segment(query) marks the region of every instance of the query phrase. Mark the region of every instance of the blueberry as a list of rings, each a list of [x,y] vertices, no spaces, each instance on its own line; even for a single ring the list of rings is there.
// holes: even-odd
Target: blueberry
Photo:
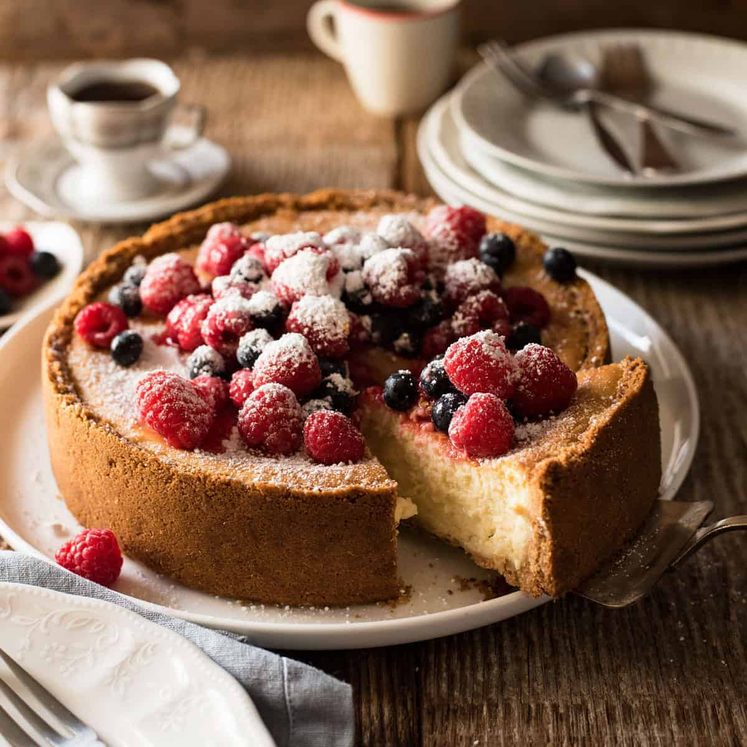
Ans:
[[[447,393],[456,391],[447,374],[444,368],[443,361],[443,356],[438,356],[424,367],[420,375],[420,386],[422,390],[430,399],[435,400]]]
[[[515,352],[522,349],[527,345],[531,343],[541,344],[541,334],[539,329],[535,326],[526,322],[520,321],[514,325],[511,332],[506,339],[506,345],[508,349]]]
[[[574,279],[576,275],[576,261],[572,253],[562,247],[556,247],[548,250],[544,255],[543,262],[545,270],[550,277],[559,282],[566,282]]]
[[[144,278],[146,271],[146,265],[143,263],[137,263],[130,266],[125,272],[123,276],[123,282],[129,285],[139,286]]]
[[[269,302],[261,305],[255,304],[250,307],[250,317],[255,327],[266,329],[274,329],[283,321],[283,308],[279,301],[275,298],[274,302]],[[259,292],[253,298],[258,298]]]
[[[371,335],[373,342],[379,345],[386,346],[390,345],[402,334],[403,326],[401,314],[388,312],[371,314]]]
[[[12,302],[11,298],[8,293],[4,290],[0,288],[0,315],[4,315],[10,312],[12,307]]]
[[[140,358],[143,348],[143,338],[137,332],[130,330],[126,330],[114,337],[109,348],[113,359],[118,365],[126,367],[132,365]]]
[[[342,295],[341,301],[352,311],[359,314],[364,314],[370,312],[372,305],[372,298],[369,290],[364,286],[352,291],[345,290]]]
[[[443,305],[440,301],[428,298],[425,298],[409,310],[408,317],[409,325],[417,329],[423,330],[436,325],[444,318],[444,309]]]
[[[38,277],[46,279],[51,279],[60,271],[60,263],[55,255],[46,251],[35,251],[32,255],[30,261],[33,273]]]
[[[321,374],[323,378],[335,373],[340,374],[343,378],[348,378],[348,370],[347,363],[342,360],[326,358],[319,358],[319,363]]]
[[[385,404],[392,409],[400,411],[405,411],[412,407],[416,402],[418,398],[417,386],[414,377],[411,372],[403,370],[393,373],[386,379],[383,389],[383,396]]]
[[[432,408],[431,417],[434,427],[438,430],[444,433],[448,433],[448,429],[454,414],[459,407],[467,402],[467,397],[460,392],[450,392],[441,396],[435,403]]]
[[[505,233],[489,233],[482,237],[479,248],[479,253],[481,261],[493,268],[500,276],[514,263],[516,255],[516,249],[514,241]]]
[[[131,318],[139,315],[142,310],[142,304],[138,287],[128,283],[122,283],[112,288],[109,295],[109,301],[121,307],[120,308],[124,311],[125,315]]]
[[[217,376],[221,376],[225,370],[225,362],[222,356],[214,349],[206,345],[201,345],[192,352],[187,361],[187,366],[190,379],[193,379],[200,375]]]
[[[252,369],[257,359],[264,348],[273,339],[267,330],[260,328],[251,331],[240,337],[236,355],[239,365],[243,368]]]
[[[231,280],[252,283],[260,283],[265,276],[262,264],[259,259],[250,255],[244,255],[235,262],[230,271],[230,276]]]
[[[320,386],[312,396],[316,399],[328,400],[331,404],[332,408],[345,414],[349,414],[352,410],[355,401],[356,393],[351,380],[337,373],[333,373],[323,379]]]

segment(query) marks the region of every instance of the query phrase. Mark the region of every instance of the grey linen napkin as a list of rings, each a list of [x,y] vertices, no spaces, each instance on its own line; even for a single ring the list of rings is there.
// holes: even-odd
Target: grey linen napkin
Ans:
[[[0,580],[44,587],[66,593],[97,598],[120,605],[185,637],[229,673],[245,688],[259,712],[264,723],[279,747],[347,747],[353,743],[353,719],[352,690],[350,686],[310,666],[248,644],[233,634],[211,630],[192,623],[141,607],[123,595],[77,576],[49,562],[13,551],[0,551]]]

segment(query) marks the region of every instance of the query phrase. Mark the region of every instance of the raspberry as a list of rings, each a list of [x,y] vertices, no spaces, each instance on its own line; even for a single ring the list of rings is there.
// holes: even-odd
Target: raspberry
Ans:
[[[328,465],[343,463],[354,463],[359,461],[363,458],[365,450],[364,441],[360,432],[349,418],[339,412],[326,410],[320,410],[309,415],[304,426],[304,444],[307,452],[314,461]]]
[[[140,286],[140,293],[143,306],[152,313],[160,315],[166,315],[179,300],[191,294],[199,293],[200,286],[192,266],[176,253],[169,253],[156,258],[149,265]]]
[[[502,398],[507,398],[514,392],[516,376],[516,368],[512,357],[506,348],[502,337],[491,331],[485,331],[460,339],[451,345],[445,353],[444,366],[451,381],[462,392],[469,395],[477,393],[490,393]]]
[[[296,232],[287,234],[282,234],[271,236],[265,241],[264,262],[267,272],[271,274],[286,260],[305,249],[310,249],[318,253],[325,251],[325,245],[320,235],[316,232]]]
[[[248,308],[248,301],[239,296],[229,296],[223,298],[212,305],[201,325],[201,330],[205,343],[226,357],[233,357],[237,350],[240,338],[254,327],[253,326]]]
[[[363,280],[370,290],[374,300],[386,306],[403,308],[414,305],[421,297],[419,283],[422,279],[419,275],[418,261],[411,249],[391,248],[378,253],[365,262],[362,273]]]
[[[349,345],[351,349],[359,349],[366,346],[371,341],[371,332],[370,317],[350,313],[350,324]]]
[[[529,287],[517,286],[506,289],[504,299],[509,310],[511,321],[515,323],[523,321],[541,329],[547,325],[551,316],[550,307],[542,294]]]
[[[5,248],[7,252],[27,259],[31,256],[34,250],[34,243],[30,234],[21,227],[16,227],[6,233],[4,237],[5,241]]]
[[[306,337],[312,349],[317,355],[327,357],[341,357],[349,351],[348,337],[351,329],[350,315],[342,302],[330,296],[305,296],[293,304],[285,324],[286,331],[300,333]]]
[[[521,416],[528,418],[540,417],[565,410],[577,389],[577,380],[575,375],[550,348],[534,343],[530,343],[516,353],[515,359],[520,373],[519,381],[511,401],[512,405]]]
[[[246,399],[239,413],[238,420],[239,432],[249,448],[257,448],[269,455],[285,455],[293,453],[299,449],[302,443],[304,414],[293,392],[283,385],[276,383],[268,383],[257,388]]]
[[[28,258],[21,255],[8,253],[0,257],[0,288],[4,290],[10,295],[16,297],[24,296],[31,292],[37,285],[37,280],[32,271]]]
[[[215,413],[229,400],[229,391],[227,382],[218,377],[202,374],[191,381],[192,385],[195,389],[209,405]]]
[[[489,393],[476,393],[471,396],[466,403],[457,409],[448,428],[449,438],[455,447],[473,458],[488,458],[501,456],[511,448],[514,436],[514,424],[513,419],[505,404],[499,397]]]
[[[390,247],[387,241],[382,237],[375,233],[366,233],[361,238],[358,246],[358,250],[364,261],[381,252],[384,251]]]
[[[462,336],[474,334],[482,328],[492,328],[500,320],[504,320],[507,324],[509,315],[508,309],[503,301],[494,293],[488,290],[484,290],[465,299],[457,309],[452,319],[452,325],[455,332],[458,336]]]
[[[238,279],[234,279],[229,275],[222,275],[214,278],[211,284],[211,290],[213,297],[216,301],[224,298],[228,296],[239,296],[248,300],[257,292],[259,285],[255,283],[251,283]]]
[[[379,221],[376,231],[391,247],[402,248],[407,248],[413,251],[417,258],[421,268],[425,269],[428,265],[429,245],[427,241],[405,216],[398,214],[383,215]]]
[[[444,279],[444,300],[453,307],[457,306],[470,296],[484,290],[490,290],[497,294],[501,292],[500,278],[491,267],[477,259],[472,259],[457,261],[447,267]]]
[[[486,232],[486,223],[484,215],[468,206],[456,207],[441,205],[432,209],[426,217],[426,235],[438,245],[439,253],[444,255],[440,260],[447,260],[465,259],[477,256],[480,240]]]
[[[263,267],[263,263],[256,257],[249,254],[244,254],[240,259],[235,262],[230,271],[230,279],[235,282],[240,282],[254,284],[260,284],[266,277]]]
[[[76,333],[84,340],[95,347],[108,348],[115,337],[128,327],[127,318],[121,308],[112,304],[104,302],[95,302],[82,308],[75,317],[74,325]]]
[[[362,234],[359,229],[349,226],[344,225],[335,228],[326,233],[323,238],[324,244],[331,248],[339,246],[357,246],[360,242]]]
[[[271,286],[279,300],[289,306],[294,302],[306,295],[327,296],[330,291],[328,280],[332,259],[337,266],[337,261],[332,253],[326,250],[321,254],[311,250],[305,249],[286,260],[272,273]]]
[[[252,372],[248,369],[238,369],[232,376],[229,388],[229,394],[230,398],[237,407],[241,407],[245,401],[254,389]]]
[[[166,338],[175,343],[184,351],[191,352],[204,342],[201,330],[201,325],[213,303],[213,299],[207,293],[188,296],[177,303],[167,315],[166,324]]]
[[[300,398],[312,392],[321,383],[321,373],[318,360],[305,337],[296,333],[289,333],[265,346],[254,364],[253,371],[255,388],[268,383],[278,383],[288,388]]]
[[[110,586],[116,581],[120,574],[123,562],[122,554],[116,537],[110,529],[85,529],[59,548],[55,555],[56,562],[65,569],[96,583],[106,586]]]
[[[250,256],[259,260],[266,272],[265,255],[265,246],[262,240],[253,240],[246,252],[246,256]]]
[[[421,353],[424,358],[430,359],[445,352],[449,346],[455,339],[455,335],[450,321],[444,320],[437,325],[426,331],[423,337]]]
[[[199,271],[211,276],[225,275],[229,273],[233,265],[244,253],[248,247],[248,243],[235,224],[227,222],[215,224],[209,229],[205,238],[200,247],[195,265]]]
[[[507,345],[508,349],[513,351],[515,349],[508,343],[508,339],[512,332],[512,326],[508,318],[499,318],[492,324],[492,331],[504,338]]]
[[[154,371],[145,375],[138,383],[136,390],[136,402],[140,421],[146,424],[158,433],[172,446],[176,448],[190,450],[198,446],[208,433],[213,419],[213,410],[206,400],[193,386],[190,381],[176,374],[163,371]]]

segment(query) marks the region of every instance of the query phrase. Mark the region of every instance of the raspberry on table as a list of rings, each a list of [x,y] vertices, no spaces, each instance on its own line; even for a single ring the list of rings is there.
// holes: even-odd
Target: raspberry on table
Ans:
[[[316,462],[328,465],[343,463],[354,463],[359,461],[364,457],[365,447],[363,436],[350,419],[340,412],[328,410],[321,410],[311,413],[306,419],[303,432],[305,449],[309,456]]]
[[[537,418],[562,411],[567,407],[577,389],[577,379],[575,373],[563,363],[556,353],[549,348],[535,343],[530,343],[517,352],[515,358],[520,375],[516,389],[511,399],[511,404],[520,415],[527,418]]]
[[[229,395],[231,400],[237,407],[241,407],[245,401],[254,389],[253,379],[253,375],[251,370],[244,368],[234,372],[231,379],[229,387]]]
[[[180,349],[186,352],[191,352],[204,343],[203,336],[201,330],[201,325],[213,303],[213,299],[208,294],[194,294],[182,299],[169,311],[166,321],[166,338],[178,345]]]
[[[214,303],[209,309],[200,327],[204,342],[227,358],[233,357],[236,353],[240,338],[254,327],[251,318],[247,300],[240,296],[228,296]]]
[[[431,209],[426,218],[426,235],[438,246],[432,247],[432,251],[437,251],[444,256],[440,257],[441,262],[447,263],[459,259],[465,259],[477,256],[480,240],[486,232],[486,223],[484,214],[466,206],[456,207],[445,205],[441,205]]]
[[[458,408],[452,418],[447,432],[453,445],[468,456],[475,458],[492,458],[500,456],[509,451],[513,443],[515,427],[513,419],[506,405],[498,396],[488,393],[477,393],[470,396],[466,403]]]
[[[467,298],[459,305],[452,319],[452,326],[455,332],[459,336],[474,334],[482,328],[495,328],[495,323],[502,319],[508,322],[509,312],[505,302],[490,290],[483,290],[474,295]]]
[[[282,384],[268,383],[257,387],[245,400],[238,417],[238,429],[247,447],[258,449],[269,455],[286,455],[294,453],[300,448],[303,438],[304,414],[293,392]]]
[[[320,250],[325,250],[325,244],[318,232],[299,232],[285,234],[279,234],[268,237],[264,243],[264,263],[267,271],[270,275],[285,261],[305,249]]]
[[[483,331],[471,336],[459,339],[447,349],[444,359],[444,367],[452,383],[465,394],[490,393],[504,399],[509,397],[514,391],[517,378],[516,365],[501,336],[491,331]]]
[[[522,321],[541,329],[549,323],[551,316],[551,310],[546,300],[542,294],[532,288],[523,286],[515,286],[505,290],[504,299],[509,310],[511,321],[515,323]]]
[[[81,309],[75,317],[74,326],[76,333],[84,340],[95,347],[108,348],[115,337],[128,328],[128,320],[121,308],[113,304],[105,302],[94,302]]]
[[[457,261],[447,267],[444,278],[444,300],[453,307],[457,306],[470,296],[474,295],[483,290],[490,290],[497,294],[501,293],[501,284],[499,276],[491,267],[475,258]]]
[[[214,224],[210,228],[200,247],[195,265],[199,271],[211,276],[227,275],[236,261],[244,254],[248,247],[248,243],[235,224],[229,222]]]
[[[199,345],[190,355],[187,360],[187,367],[191,380],[203,375],[212,376],[217,376],[221,374],[225,371],[225,361],[222,355],[218,351],[207,345]]]
[[[305,296],[293,304],[285,324],[286,331],[299,333],[306,337],[313,351],[319,356],[332,357],[341,357],[349,351],[348,339],[351,327],[350,315],[342,302],[331,296]]]
[[[37,279],[32,270],[28,258],[21,255],[8,253],[0,257],[0,287],[13,297],[22,297],[31,292],[37,285]]]
[[[228,383],[219,377],[206,375],[203,374],[191,380],[192,385],[195,389],[210,406],[214,413],[216,412],[229,401],[229,392]]]
[[[55,555],[56,562],[65,569],[91,581],[109,587],[119,578],[123,562],[123,557],[116,537],[110,529],[97,529],[93,528],[83,530],[60,547]]]
[[[7,253],[17,255],[26,259],[30,258],[34,250],[34,242],[32,237],[26,230],[18,226],[5,233],[4,238],[4,248]]]
[[[166,315],[178,301],[189,295],[200,293],[200,287],[199,282],[192,266],[176,253],[169,253],[156,258],[149,264],[140,286],[140,294],[143,305],[150,312],[160,315]]]
[[[164,371],[155,371],[145,374],[136,387],[136,402],[139,420],[161,435],[170,445],[178,449],[191,450],[199,446],[209,431],[214,415],[213,409],[195,388],[190,381],[176,374]]]
[[[253,369],[254,383],[258,388],[267,383],[278,383],[288,388],[301,398],[315,390],[321,382],[321,374],[318,359],[305,337],[297,333],[287,333],[266,345],[255,362]]]
[[[274,339],[266,329],[258,328],[248,332],[240,338],[236,354],[236,358],[239,365],[243,368],[252,369],[262,350]]]
[[[327,296],[330,292],[329,279],[329,271],[333,260],[339,269],[339,264],[330,251],[326,250],[321,254],[308,249],[304,249],[281,263],[273,273],[271,279],[271,286],[277,297],[281,302],[289,306],[294,302],[306,295]]]
[[[404,308],[414,305],[422,296],[419,284],[422,279],[419,269],[419,263],[413,251],[409,249],[390,248],[376,254],[366,261],[363,267],[362,276],[365,283],[375,300],[385,306],[400,308]]]

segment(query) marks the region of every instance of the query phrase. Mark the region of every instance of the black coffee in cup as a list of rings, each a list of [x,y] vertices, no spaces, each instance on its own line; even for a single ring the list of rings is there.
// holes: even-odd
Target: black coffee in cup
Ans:
[[[130,103],[139,102],[159,93],[159,90],[148,82],[137,80],[128,80],[103,79],[87,83],[71,93],[70,98],[77,102],[96,103]]]

